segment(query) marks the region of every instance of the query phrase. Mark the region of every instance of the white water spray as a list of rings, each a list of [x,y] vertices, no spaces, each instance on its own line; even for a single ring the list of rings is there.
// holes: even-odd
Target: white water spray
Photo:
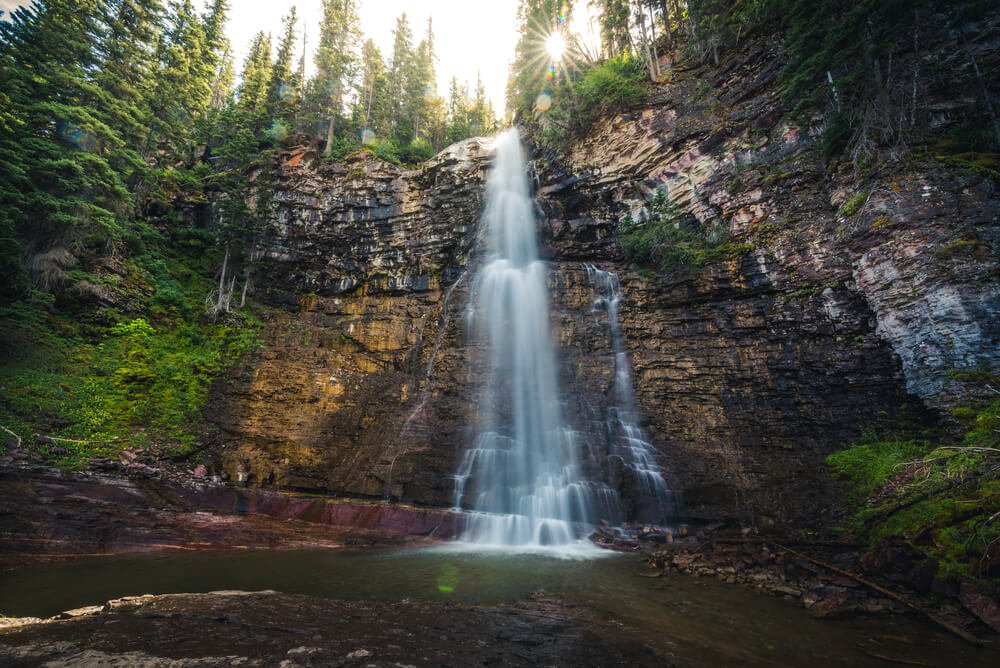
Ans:
[[[614,359],[614,383],[606,427],[611,447],[609,455],[622,465],[625,485],[631,487],[640,507],[639,519],[660,523],[677,513],[677,502],[666,481],[663,469],[653,457],[654,449],[641,429],[635,403],[632,373],[619,320],[619,307],[622,294],[618,275],[587,264],[587,274],[595,293],[594,308],[595,314],[605,311]]]
[[[580,470],[575,433],[565,426],[557,379],[557,366],[551,335],[545,264],[538,259],[535,219],[525,160],[516,129],[498,136],[493,168],[486,184],[486,205],[482,220],[488,232],[488,256],[473,285],[472,331],[476,341],[484,346],[485,384],[480,400],[479,432],[471,448],[465,453],[455,477],[455,507],[473,509],[463,539],[476,544],[523,548],[567,546],[586,536],[597,516],[609,516],[600,505],[618,504],[613,492],[602,483],[585,480]]]

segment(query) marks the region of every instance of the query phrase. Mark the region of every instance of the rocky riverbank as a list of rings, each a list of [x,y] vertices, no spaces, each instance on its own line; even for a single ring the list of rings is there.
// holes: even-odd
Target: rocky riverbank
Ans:
[[[461,527],[461,517],[448,511],[366,500],[277,493],[220,483],[185,470],[143,466],[114,465],[104,461],[98,471],[69,472],[37,465],[0,466],[0,570],[71,557],[182,550],[251,549],[290,549],[393,546],[427,543],[456,536]]]
[[[937,565],[900,538],[886,539],[873,550],[862,550],[862,545],[833,541],[807,540],[787,535],[760,536],[748,528],[739,529],[716,524],[696,529],[683,527],[678,531],[639,526],[633,538],[623,539],[606,530],[598,531],[591,539],[611,549],[640,553],[649,568],[646,577],[708,577],[801,604],[814,619],[843,618],[860,615],[908,614],[925,617],[953,634],[975,644],[995,645],[1000,628],[1000,605],[974,581],[964,578],[936,576]]]
[[[109,601],[105,605],[70,611],[49,619],[0,620],[0,663],[12,666],[75,666],[92,665],[158,667],[259,666],[360,666],[371,667],[500,665],[505,666],[567,665],[580,666],[664,666],[665,659],[612,624],[598,624],[555,600],[540,597],[507,605],[467,606],[405,601],[396,604],[339,601],[273,592],[224,592],[132,597]]]

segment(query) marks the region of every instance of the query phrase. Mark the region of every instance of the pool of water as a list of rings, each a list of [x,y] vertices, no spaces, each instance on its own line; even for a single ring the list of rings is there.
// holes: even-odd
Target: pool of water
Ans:
[[[295,551],[199,552],[140,555],[71,561],[0,574],[0,613],[10,616],[42,616],[127,595],[209,591],[222,589],[273,590],[334,598],[384,601],[427,600],[490,604],[516,600],[538,592],[560,596],[568,603],[670,655],[678,665],[701,666],[745,665],[762,666],[887,666],[890,659],[915,665],[976,667],[1000,665],[998,653],[975,648],[914,618],[857,618],[845,621],[813,620],[799,605],[712,580],[676,575],[653,579],[634,556],[614,555],[602,559],[570,560],[530,554],[517,555],[434,548],[391,552]]]

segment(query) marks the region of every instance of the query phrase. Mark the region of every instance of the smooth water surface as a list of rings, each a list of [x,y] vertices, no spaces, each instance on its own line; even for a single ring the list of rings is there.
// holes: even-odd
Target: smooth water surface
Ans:
[[[334,598],[398,602],[406,599],[485,604],[516,600],[537,592],[558,596],[581,612],[670,655],[679,666],[888,666],[882,656],[935,666],[999,666],[997,652],[975,649],[927,624],[908,619],[860,618],[848,621],[813,620],[799,605],[712,580],[676,575],[652,579],[636,557],[617,555],[604,559],[570,561],[537,555],[502,555],[427,549],[406,552],[274,551],[175,553],[83,560],[34,567],[0,575],[0,614],[45,616],[118,597],[148,593],[199,592],[227,589],[272,590]]]

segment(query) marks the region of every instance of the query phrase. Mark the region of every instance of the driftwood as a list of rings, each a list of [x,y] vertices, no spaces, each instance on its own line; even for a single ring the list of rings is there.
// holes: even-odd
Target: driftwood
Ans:
[[[104,443],[117,441],[119,437],[115,437],[104,439],[98,439],[88,440],[57,437],[39,434],[36,434],[36,442],[44,444],[50,444],[59,442],[76,443]]]
[[[0,430],[1,430],[12,436],[16,439],[16,446],[19,450],[21,447],[21,437],[17,434],[4,426],[0,425]]]
[[[844,569],[776,543],[771,543],[774,547],[843,576],[851,579],[893,600],[898,602],[919,613],[951,633],[976,646],[983,646],[985,643],[966,631],[928,610],[915,604],[892,591],[876,583]]]
[[[789,545],[823,547],[853,549],[865,547],[863,544],[846,542],[832,541],[819,541],[798,540],[796,541],[785,541]],[[761,537],[751,538],[715,538],[711,540],[716,543],[727,544],[776,544],[773,540]]]

